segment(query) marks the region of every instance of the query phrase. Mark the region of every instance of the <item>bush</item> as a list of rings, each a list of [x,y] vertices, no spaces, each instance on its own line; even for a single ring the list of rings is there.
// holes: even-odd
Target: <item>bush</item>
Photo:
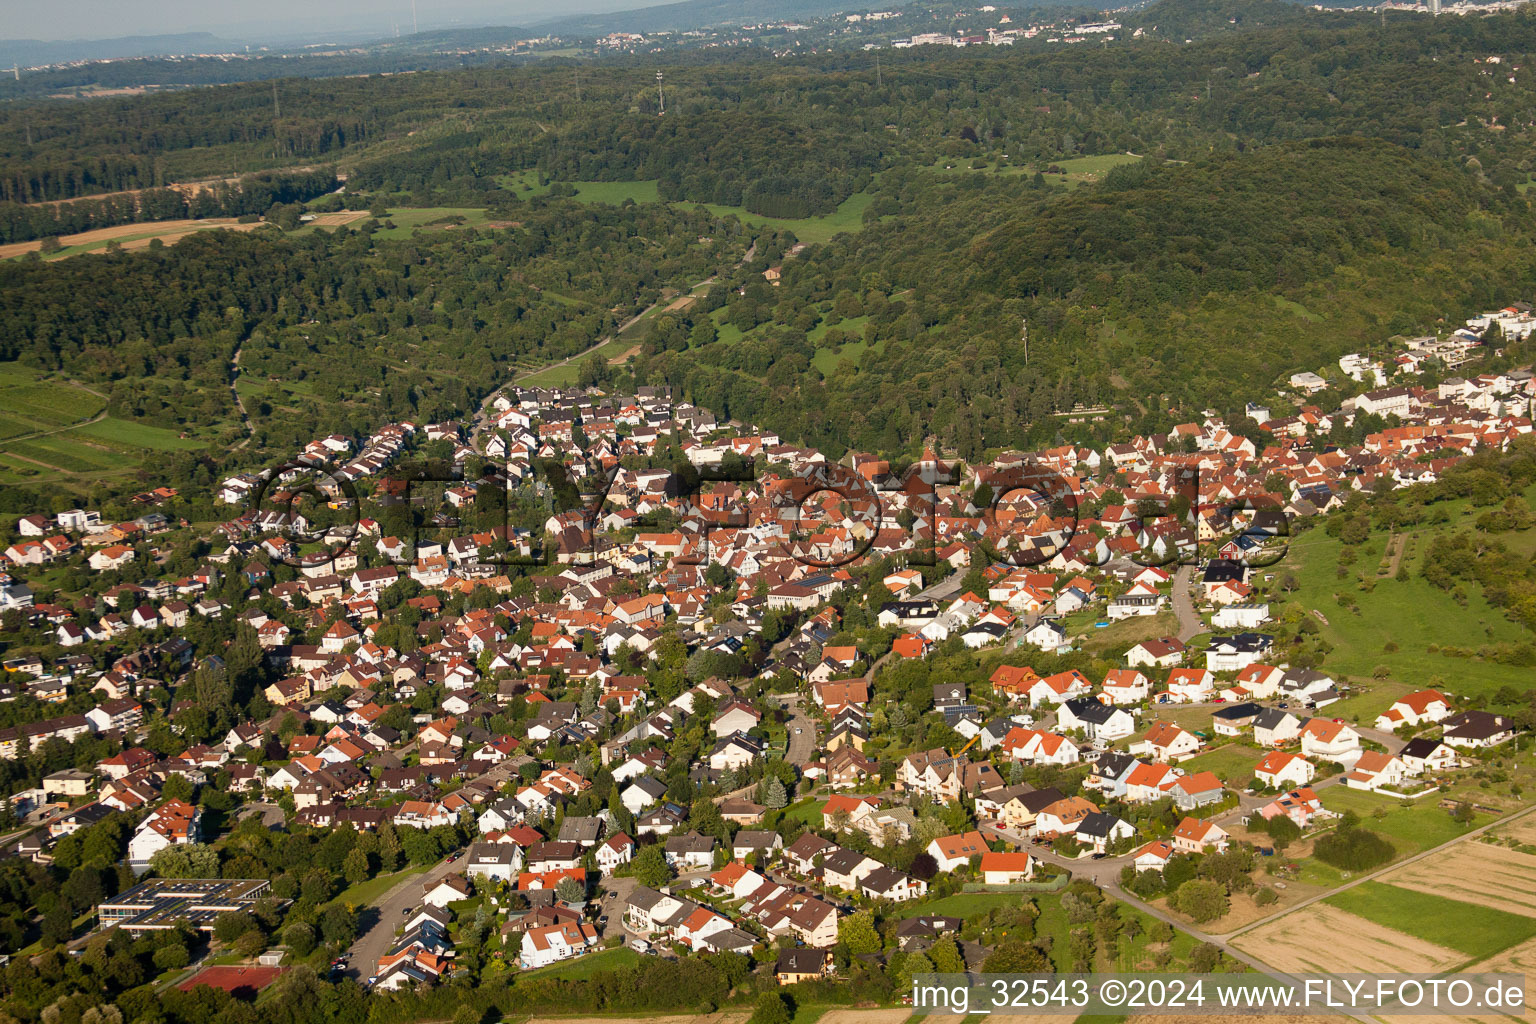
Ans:
[[[1387,863],[1396,853],[1389,841],[1376,833],[1359,827],[1351,822],[1344,822],[1334,831],[1319,838],[1314,845],[1314,854],[1323,862],[1342,870],[1358,871],[1365,870]]]
[[[784,995],[777,992],[766,992],[759,997],[754,1011],[748,1024],[790,1024],[793,1018],[793,1013]]]
[[[1259,887],[1254,895],[1255,903],[1260,906],[1268,906],[1275,903],[1278,899],[1278,895],[1273,889],[1266,887]]]

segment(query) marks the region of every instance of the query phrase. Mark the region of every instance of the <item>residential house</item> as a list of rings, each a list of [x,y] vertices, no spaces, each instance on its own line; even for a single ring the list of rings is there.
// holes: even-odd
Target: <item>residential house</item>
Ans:
[[[958,834],[936,838],[926,848],[926,852],[933,856],[941,871],[948,872],[967,865],[971,857],[983,855],[989,850],[984,838],[977,830]]]
[[[1146,756],[1163,763],[1175,763],[1193,756],[1199,751],[1200,742],[1193,734],[1170,722],[1159,720],[1153,723],[1145,734],[1129,748],[1131,753],[1140,756]]]
[[[1202,853],[1212,850],[1219,852],[1225,850],[1230,840],[1229,834],[1223,829],[1211,822],[1186,816],[1175,829],[1172,838],[1172,844],[1175,851],[1183,853]]]
[[[1361,739],[1358,733],[1345,723],[1321,718],[1311,718],[1301,730],[1301,744],[1303,756],[1338,762],[1348,767],[1352,765],[1361,753]]]
[[[1305,758],[1295,754],[1278,751],[1272,751],[1264,756],[1255,767],[1254,773],[1257,780],[1267,786],[1278,788],[1283,787],[1292,788],[1310,783],[1315,776],[1316,770],[1312,763]]]

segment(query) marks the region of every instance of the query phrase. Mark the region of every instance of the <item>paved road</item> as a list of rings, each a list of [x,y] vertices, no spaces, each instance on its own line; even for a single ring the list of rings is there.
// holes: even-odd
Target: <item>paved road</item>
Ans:
[[[1190,596],[1190,585],[1193,575],[1193,566],[1184,565],[1179,567],[1172,581],[1172,606],[1179,623],[1178,639],[1186,641],[1205,630],[1204,624],[1195,610]]]
[[[359,925],[362,933],[349,949],[350,957],[345,973],[349,976],[360,980],[373,975],[379,959],[387,952],[406,910],[420,906],[424,887],[428,881],[435,882],[452,873],[462,870],[463,865],[456,861],[452,863],[441,862],[425,873],[411,873],[386,892],[378,904],[361,909]]]
[[[817,744],[817,728],[815,720],[806,713],[803,707],[804,697],[798,693],[780,696],[780,699],[789,715],[786,722],[788,733],[788,741],[786,759],[789,764],[798,766],[810,760]]]

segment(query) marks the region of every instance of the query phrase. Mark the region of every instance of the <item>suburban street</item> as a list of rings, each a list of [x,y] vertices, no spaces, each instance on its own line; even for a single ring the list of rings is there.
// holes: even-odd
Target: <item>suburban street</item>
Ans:
[[[360,981],[372,975],[380,957],[386,953],[406,911],[420,906],[422,894],[427,883],[435,882],[452,873],[463,869],[463,864],[440,862],[427,871],[406,873],[398,883],[388,890],[377,904],[359,909],[359,936],[349,949],[350,958],[344,973]]]
[[[1178,620],[1179,627],[1177,639],[1186,642],[1206,629],[1193,605],[1190,593],[1190,586],[1193,576],[1193,565],[1180,565],[1172,581],[1171,598],[1173,610]]]
[[[786,759],[789,764],[800,765],[810,760],[817,745],[817,729],[815,720],[803,710],[804,695],[797,693],[792,695],[784,695],[779,698],[788,713],[785,725],[788,731],[788,739]]]

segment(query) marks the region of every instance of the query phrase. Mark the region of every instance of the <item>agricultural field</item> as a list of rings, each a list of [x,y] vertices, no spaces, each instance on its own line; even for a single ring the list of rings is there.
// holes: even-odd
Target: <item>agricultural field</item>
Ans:
[[[1460,951],[1412,936],[1324,903],[1315,903],[1237,937],[1233,945],[1282,971],[1356,973],[1434,972],[1464,962],[1466,958]],[[1328,942],[1319,942],[1319,936],[1328,936]]]
[[[1536,937],[1510,947],[1488,959],[1469,966],[1466,970],[1482,973],[1511,973],[1524,974],[1527,978],[1525,1003],[1528,1007],[1536,993],[1536,983],[1532,983],[1536,976]]]
[[[18,484],[54,479],[84,480],[130,472],[155,453],[201,447],[200,442],[180,437],[175,431],[105,416],[106,400],[99,394],[73,382],[44,377],[14,364],[0,366],[0,484]]]
[[[1530,917],[1536,917],[1536,856],[1482,842],[1465,842],[1438,856],[1406,865],[1381,877],[1382,881],[1392,886]]]
[[[1487,957],[1536,936],[1536,918],[1446,897],[1435,893],[1404,888],[1378,881],[1368,881],[1327,898],[1324,902],[1335,908],[1409,936],[1479,959]],[[1445,860],[1437,856],[1432,862],[1449,876]]]

